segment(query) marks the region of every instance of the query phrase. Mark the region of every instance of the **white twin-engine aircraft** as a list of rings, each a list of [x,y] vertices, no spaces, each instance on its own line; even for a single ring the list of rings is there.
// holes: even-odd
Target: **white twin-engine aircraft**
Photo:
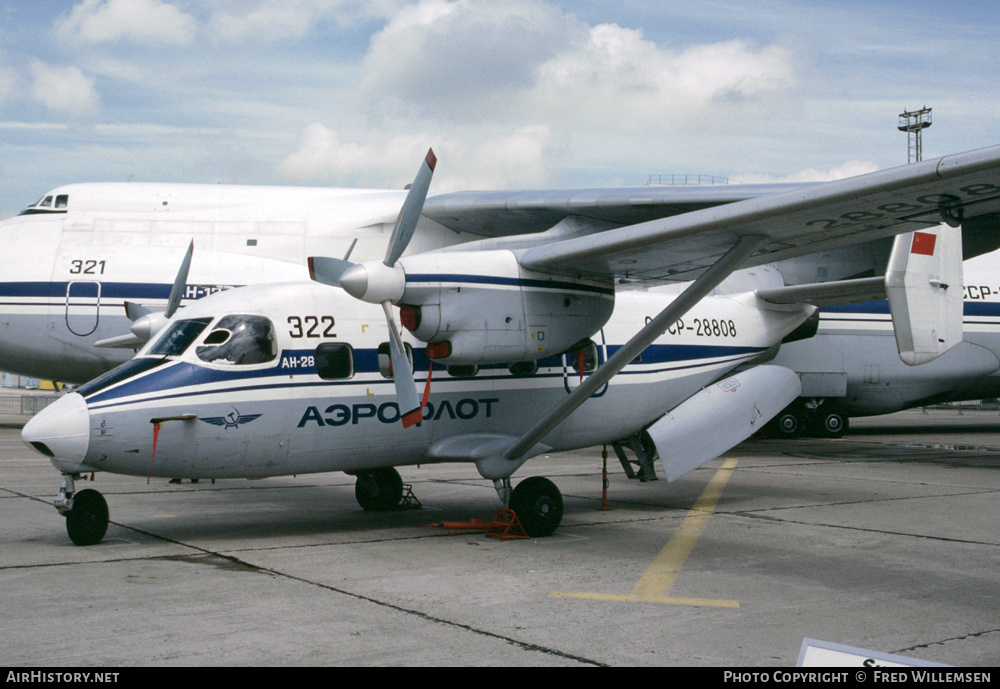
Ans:
[[[97,490],[74,490],[80,474],[94,471],[176,478],[250,478],[340,470],[357,476],[356,495],[366,509],[398,506],[403,485],[395,466],[442,462],[473,462],[533,537],[551,534],[562,520],[562,497],[547,478],[529,478],[512,489],[510,477],[526,460],[541,453],[608,443],[633,435],[658,454],[669,480],[684,475],[748,437],[801,394],[798,376],[787,368],[767,364],[781,343],[813,332],[815,305],[889,297],[900,356],[909,365],[931,360],[962,340],[961,237],[955,224],[1000,210],[1000,146],[821,185],[799,188],[631,224],[561,219],[554,229],[415,252],[412,245],[436,160],[430,152],[403,203],[382,261],[314,256],[308,263],[311,280],[251,285],[214,294],[178,310],[188,266],[181,267],[164,313],[131,309],[150,340],[134,358],[58,400],[26,424],[21,437],[45,455],[64,476],[55,506],[65,516],[71,540],[80,545],[100,542],[110,521],[106,502]],[[886,277],[761,290],[726,296],[706,296],[734,270],[897,235]],[[481,220],[491,197],[451,195],[431,208],[442,219],[474,209]],[[677,295],[621,288],[689,281]],[[143,339],[134,333],[106,341],[121,344]]]

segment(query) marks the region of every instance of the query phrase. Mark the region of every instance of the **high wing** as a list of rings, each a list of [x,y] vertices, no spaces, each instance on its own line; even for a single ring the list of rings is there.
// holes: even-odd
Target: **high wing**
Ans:
[[[483,476],[501,476],[506,464],[516,464],[532,454],[533,447],[658,337],[661,333],[737,268],[762,264],[936,226],[944,222],[954,226],[969,218],[979,218],[1000,211],[1000,147],[993,147],[766,197],[758,198],[529,248],[519,254],[518,263],[524,270],[595,279],[612,277],[649,283],[694,280],[684,291],[550,412],[497,457],[477,463]]]
[[[583,277],[614,276],[620,280],[655,283],[693,280],[701,275],[742,238],[761,237],[761,243],[741,265],[752,266],[869,241],[950,222],[963,222],[1000,212],[1000,145],[846,179],[713,207],[530,248],[522,253],[518,262],[527,270]]]
[[[569,218],[603,229],[609,225],[618,227],[651,221],[751,199],[810,188],[816,184],[761,184],[753,185],[730,184],[726,185],[709,185],[651,186],[635,188],[610,188],[508,191],[467,191],[446,193],[428,197],[421,212],[424,216],[458,233],[468,233],[486,237],[495,237],[541,233]]]

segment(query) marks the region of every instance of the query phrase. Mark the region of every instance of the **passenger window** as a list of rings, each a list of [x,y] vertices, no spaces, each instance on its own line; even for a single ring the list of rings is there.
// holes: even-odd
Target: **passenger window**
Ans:
[[[251,365],[264,363],[274,360],[278,354],[274,328],[270,320],[261,316],[233,315],[222,318],[213,328],[202,344],[196,348],[195,352],[198,358],[209,363],[240,365]]]
[[[346,379],[353,378],[355,371],[354,364],[353,349],[350,345],[338,343],[323,343],[316,348],[316,363],[318,375],[325,380]]]
[[[393,378],[392,368],[390,343],[386,342],[379,345],[378,350],[378,359],[379,371],[384,378]],[[413,354],[411,344],[404,343],[405,352],[409,361],[411,372],[413,369]]]

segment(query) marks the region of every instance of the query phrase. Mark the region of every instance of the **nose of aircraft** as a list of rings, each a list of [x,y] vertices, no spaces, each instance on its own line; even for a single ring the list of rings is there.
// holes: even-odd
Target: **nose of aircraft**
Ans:
[[[89,412],[84,398],[79,393],[69,393],[38,413],[23,427],[21,435],[22,440],[52,460],[54,465],[58,460],[79,464],[84,461],[89,447],[90,435]]]

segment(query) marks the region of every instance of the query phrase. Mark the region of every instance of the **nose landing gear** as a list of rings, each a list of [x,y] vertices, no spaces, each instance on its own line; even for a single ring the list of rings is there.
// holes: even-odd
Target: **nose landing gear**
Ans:
[[[105,535],[109,524],[109,509],[106,501],[100,492],[89,488],[75,493],[75,479],[79,478],[79,474],[63,474],[63,481],[58,494],[54,501],[54,506],[65,517],[68,535],[75,545],[84,546],[100,543]]]

